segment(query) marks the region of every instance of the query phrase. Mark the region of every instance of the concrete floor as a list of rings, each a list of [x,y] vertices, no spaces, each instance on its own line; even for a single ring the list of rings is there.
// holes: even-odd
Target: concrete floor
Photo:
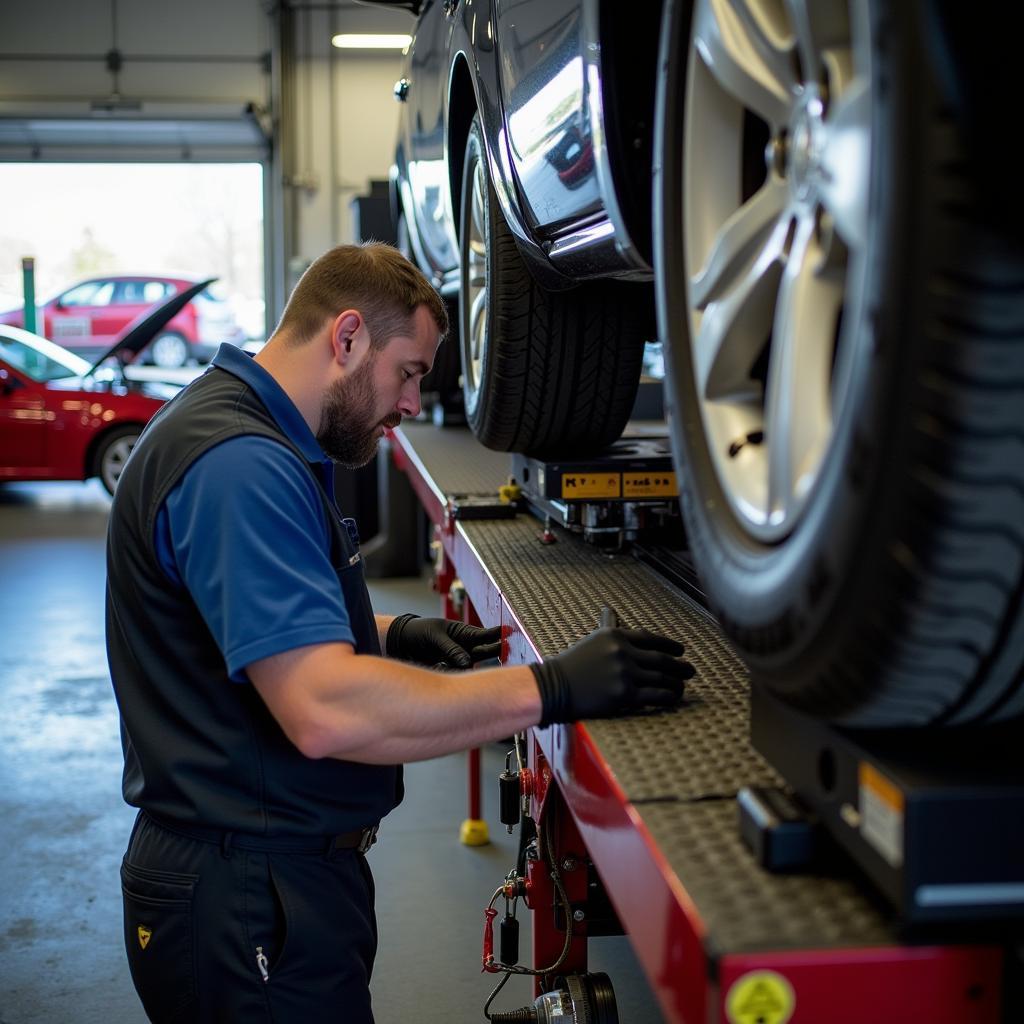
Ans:
[[[117,716],[106,666],[103,635],[104,539],[109,501],[96,480],[83,484],[0,484],[0,814],[0,1023],[142,1024],[145,1020],[131,984],[123,952],[118,866],[135,812],[120,801],[121,760]],[[516,837],[508,837],[496,820],[495,781],[504,753],[496,746],[484,751],[485,816],[491,825],[492,845],[466,849],[456,839],[465,810],[465,768],[462,754],[409,767],[406,802],[388,818],[369,860],[377,880],[381,948],[372,985],[378,1024],[406,1021],[426,1024],[482,1020],[482,1005],[495,980],[479,971],[483,906],[515,859]],[[611,974],[624,1024],[656,1024],[662,1019],[626,939],[614,937],[591,942],[591,968]],[[372,584],[377,611],[436,613],[437,599],[420,579]],[[504,988],[495,1008],[519,1007],[531,1001],[529,982],[516,977]],[[529,949],[528,921],[522,920],[522,949]]]

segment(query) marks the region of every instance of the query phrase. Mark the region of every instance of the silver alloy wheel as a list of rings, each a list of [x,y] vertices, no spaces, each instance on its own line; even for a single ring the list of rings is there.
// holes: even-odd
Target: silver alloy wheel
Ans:
[[[487,282],[487,252],[486,229],[488,184],[482,154],[472,146],[466,155],[474,164],[469,170],[472,183],[470,196],[463,198],[463,203],[469,203],[469,237],[464,251],[468,260],[463,286],[465,293],[462,298],[468,310],[467,330],[462,334],[464,386],[467,408],[475,408],[481,385],[486,348],[488,343],[487,314],[488,295]]]
[[[102,454],[99,470],[101,480],[108,491],[113,494],[125,464],[138,438],[138,433],[119,436],[106,446]]]
[[[853,371],[868,332],[853,329],[861,320],[868,217],[868,187],[871,146],[870,67],[865,5],[849,0],[699,0],[694,11],[685,109],[683,230],[691,353],[703,425],[721,487],[742,527],[759,542],[776,543],[791,532],[811,497],[852,389]],[[751,178],[752,141],[768,136],[762,164]]]
[[[161,335],[152,342],[151,351],[154,364],[162,368],[176,368],[185,366],[188,360],[188,344],[185,338],[178,334],[170,332]]]

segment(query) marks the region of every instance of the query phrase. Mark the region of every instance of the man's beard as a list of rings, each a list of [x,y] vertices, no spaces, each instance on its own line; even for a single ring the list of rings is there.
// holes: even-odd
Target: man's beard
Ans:
[[[394,411],[382,420],[375,419],[375,394],[372,383],[372,373],[375,357],[370,357],[350,377],[334,382],[325,393],[321,408],[320,426],[316,436],[321,447],[331,461],[347,468],[355,469],[368,464],[376,454],[380,438],[379,431],[380,426],[393,427],[400,425],[402,416]]]

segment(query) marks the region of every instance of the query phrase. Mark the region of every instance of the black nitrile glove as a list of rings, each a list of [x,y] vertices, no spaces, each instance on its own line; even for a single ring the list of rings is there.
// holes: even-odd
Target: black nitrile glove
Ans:
[[[662,707],[674,706],[682,699],[685,681],[695,675],[693,665],[678,658],[684,651],[683,644],[641,629],[600,628],[563,652],[531,667],[537,680],[542,702],[541,726],[590,718],[606,717],[652,705]]]
[[[477,662],[498,656],[500,649],[500,626],[485,629],[457,621],[438,618],[421,618],[410,613],[396,617],[389,627],[386,635],[385,652],[388,656],[433,666],[443,662],[454,668],[468,668]]]

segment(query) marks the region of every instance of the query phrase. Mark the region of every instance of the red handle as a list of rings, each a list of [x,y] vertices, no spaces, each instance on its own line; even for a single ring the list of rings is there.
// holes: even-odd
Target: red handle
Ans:
[[[498,973],[499,969],[493,965],[493,920],[497,915],[498,911],[492,907],[487,907],[484,912],[485,916],[485,925],[483,939],[482,972]]]

